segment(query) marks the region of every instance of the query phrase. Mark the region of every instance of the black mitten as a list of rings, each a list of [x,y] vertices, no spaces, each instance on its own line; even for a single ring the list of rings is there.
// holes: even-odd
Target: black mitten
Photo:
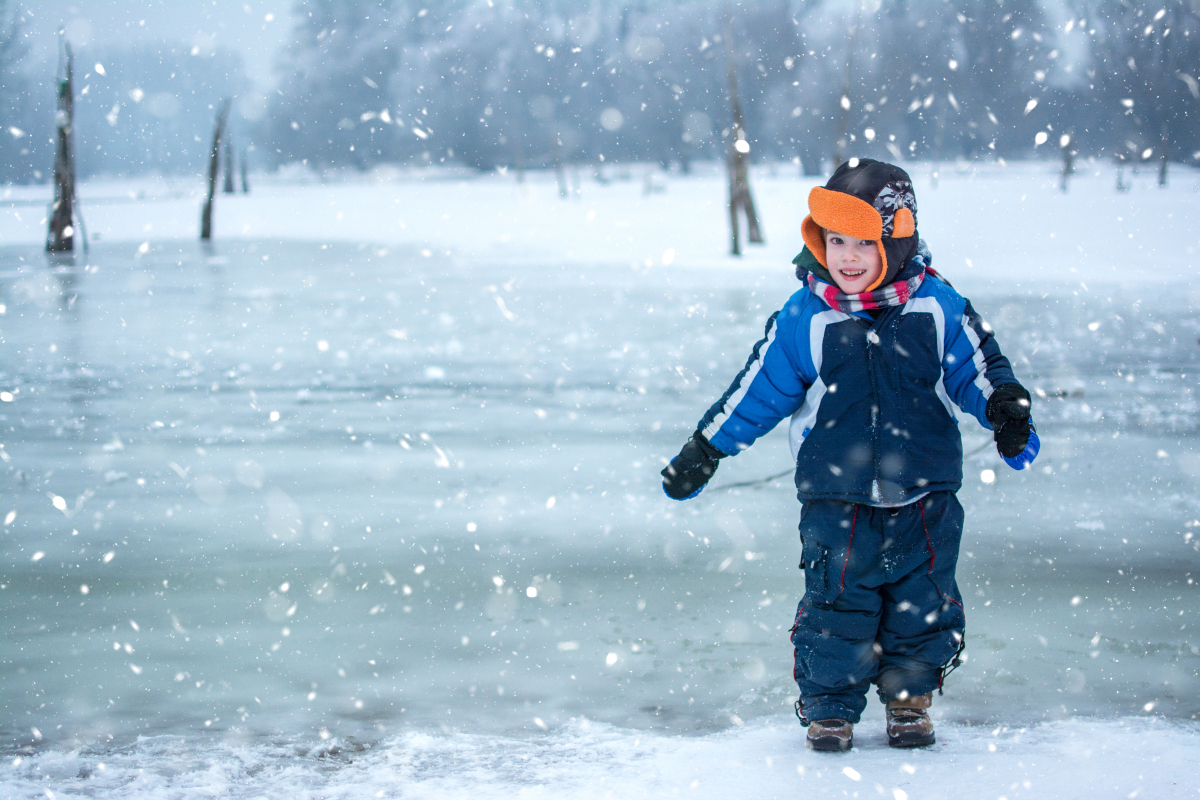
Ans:
[[[674,500],[684,500],[695,496],[701,491],[716,471],[719,459],[725,457],[723,453],[709,443],[700,432],[696,432],[670,464],[661,471],[664,492]]]
[[[1028,443],[1031,429],[1030,414],[1030,394],[1019,384],[1014,383],[1000,386],[989,397],[985,413],[994,430],[994,439],[1000,456],[1013,459],[1024,451]]]

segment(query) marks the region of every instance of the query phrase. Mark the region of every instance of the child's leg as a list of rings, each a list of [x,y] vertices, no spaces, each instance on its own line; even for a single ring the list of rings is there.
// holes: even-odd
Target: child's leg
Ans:
[[[866,695],[878,669],[874,650],[882,604],[878,588],[884,579],[879,557],[882,545],[881,509],[832,501],[811,501],[805,505],[801,521],[806,590],[799,607],[791,639],[795,647],[794,677],[799,687],[805,715],[811,720],[838,718],[857,723],[866,704]]]
[[[953,493],[939,491],[904,509],[902,527],[919,537],[921,547],[899,568],[908,570],[900,575],[888,574],[888,583],[882,587],[884,598],[878,641],[882,649],[877,680],[879,697],[885,703],[907,692],[908,696],[923,695],[940,687],[941,670],[956,654],[963,640],[965,617],[960,594],[954,577],[963,525],[963,511]]]

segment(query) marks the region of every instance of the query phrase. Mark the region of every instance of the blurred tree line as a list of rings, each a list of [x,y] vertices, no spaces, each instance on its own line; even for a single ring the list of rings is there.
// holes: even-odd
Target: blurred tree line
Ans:
[[[255,95],[235,53],[167,45],[80,50],[78,65],[104,64],[106,75],[83,75],[76,127],[81,174],[199,173],[214,109],[224,96],[236,96],[232,135],[254,146],[259,169],[302,161],[317,169],[367,169],[382,163],[457,163],[480,169],[548,167],[557,158],[572,162],[656,161],[665,164],[723,157],[730,128],[724,38],[731,30],[752,159],[798,159],[808,174],[827,172],[839,137],[846,153],[894,160],[1056,157],[1064,139],[1076,154],[1137,163],[1167,152],[1174,162],[1200,162],[1200,0],[1069,0],[1053,4],[1024,0],[591,0],[587,5],[556,0],[449,0],[427,4],[382,0],[301,0],[293,6],[294,40],[280,58],[274,94]],[[53,104],[50,75],[32,75],[22,64],[20,14],[10,0],[0,0],[0,101],[5,112],[2,167],[7,181],[46,180]]]
[[[78,175],[198,174],[206,167],[214,110],[224,96],[239,96],[244,111],[239,132],[248,145],[250,128],[263,114],[255,112],[255,101],[265,113],[265,101],[254,95],[238,54],[221,48],[203,48],[178,42],[162,44],[75,47],[75,150]],[[50,182],[55,150],[55,64],[26,64],[25,57],[28,49],[20,5],[9,0],[0,2],[0,181],[25,183]]]

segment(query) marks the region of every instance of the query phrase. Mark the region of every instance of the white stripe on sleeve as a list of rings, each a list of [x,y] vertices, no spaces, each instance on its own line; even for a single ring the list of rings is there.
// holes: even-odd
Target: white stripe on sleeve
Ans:
[[[750,386],[759,373],[766,356],[774,342],[778,326],[777,319],[772,319],[770,329],[767,333],[766,340],[758,352],[758,356],[745,371],[735,390],[725,402],[721,411],[703,431],[704,437],[710,441],[718,433],[720,429],[733,413],[748,391]]]
[[[961,321],[964,330],[973,349],[973,363],[977,371],[977,376],[973,382],[981,392],[986,401],[995,389],[986,376],[986,367],[983,353],[980,346],[981,340],[970,324],[968,317],[964,314]]]

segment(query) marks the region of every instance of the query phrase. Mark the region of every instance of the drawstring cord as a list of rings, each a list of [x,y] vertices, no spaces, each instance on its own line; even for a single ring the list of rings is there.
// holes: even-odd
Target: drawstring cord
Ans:
[[[795,714],[803,727],[809,727],[810,721],[804,713],[803,708],[802,699],[798,697],[794,704]]]
[[[965,649],[965,631],[952,658],[938,670],[938,684],[937,688],[939,696],[944,695],[943,686],[945,678],[956,670],[963,662],[960,656]]]

